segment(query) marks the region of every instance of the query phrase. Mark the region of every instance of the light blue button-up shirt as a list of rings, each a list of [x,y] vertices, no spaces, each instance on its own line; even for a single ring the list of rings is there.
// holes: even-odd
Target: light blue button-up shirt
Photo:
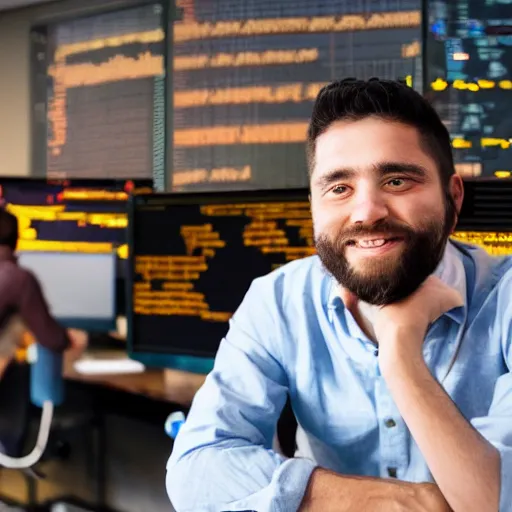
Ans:
[[[374,344],[366,337],[335,291],[336,285],[315,256],[288,264],[254,281],[230,323],[230,328],[218,351],[214,369],[195,398],[189,415],[177,438],[168,466],[167,489],[172,502],[178,512],[216,512],[223,511],[292,512],[300,506],[311,473],[317,465],[345,474],[385,477],[396,474],[399,479],[414,482],[433,481],[424,459],[407,428],[381,375]],[[424,343],[424,357],[427,365],[462,413],[501,453],[501,512],[512,510],[512,258],[491,258],[482,249],[450,242],[436,274],[446,283],[459,290],[466,299],[465,306],[448,312],[430,327]],[[298,438],[299,456],[289,459],[272,451],[272,438],[288,393],[299,424]]]

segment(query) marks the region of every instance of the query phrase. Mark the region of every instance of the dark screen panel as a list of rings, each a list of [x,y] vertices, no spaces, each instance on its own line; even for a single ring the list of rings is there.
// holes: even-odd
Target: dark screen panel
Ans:
[[[431,1],[426,2],[428,8],[427,71],[428,95],[450,132],[453,142],[454,154],[458,172],[466,176],[497,177],[506,178],[511,176],[511,164],[512,120],[508,113],[512,106],[512,11],[510,3],[492,0]]]
[[[134,352],[178,353],[209,356],[214,355],[221,339],[227,331],[228,320],[237,308],[254,278],[264,275],[288,261],[313,254],[312,230],[307,191],[247,196],[186,195],[187,199],[169,195],[152,198],[142,196],[135,198],[131,222],[132,231],[130,252],[133,256],[132,277],[132,300],[133,314],[129,329]]]
[[[165,88],[163,10],[159,3],[62,22],[47,27],[48,51],[47,62],[48,96],[47,119],[47,173],[50,177],[65,178],[95,178],[110,177],[122,179],[155,177],[159,189],[163,184],[164,118],[162,114]]]
[[[335,0],[323,3],[304,0],[217,0],[179,0],[177,22],[173,25],[173,165],[170,188],[174,191],[291,188],[308,186],[304,144],[307,124],[315,97],[324,84],[334,79],[350,77],[415,78],[420,67],[421,0]]]

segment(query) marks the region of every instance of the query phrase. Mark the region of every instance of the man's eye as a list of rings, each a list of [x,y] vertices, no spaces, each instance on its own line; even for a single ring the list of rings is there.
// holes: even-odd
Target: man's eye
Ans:
[[[342,185],[338,185],[338,186],[333,187],[332,192],[335,194],[341,194],[347,191],[347,187]]]
[[[407,180],[406,180],[402,178],[395,178],[387,182],[387,185],[391,187],[392,188],[397,188],[402,187],[407,184]]]

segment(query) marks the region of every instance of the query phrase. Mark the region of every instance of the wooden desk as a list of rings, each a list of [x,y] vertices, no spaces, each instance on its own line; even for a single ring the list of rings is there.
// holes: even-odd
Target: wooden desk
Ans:
[[[176,370],[148,369],[142,373],[109,375],[85,375],[77,372],[73,364],[79,359],[89,355],[101,359],[126,357],[126,351],[91,350],[82,355],[71,351],[65,354],[63,368],[64,377],[75,391],[79,391],[87,396],[91,401],[83,401],[93,410],[94,444],[95,503],[98,510],[106,510],[108,478],[107,471],[107,461],[109,454],[106,430],[106,419],[109,414],[120,415],[158,425],[163,429],[165,421],[170,413],[177,410],[186,410],[190,407],[193,397],[205,380],[205,376]]]
[[[64,359],[64,377],[69,380],[97,385],[155,400],[173,403],[186,407],[190,407],[193,397],[204,382],[206,376],[177,370],[148,369],[142,373],[118,375],[86,375],[76,372],[73,365],[79,357],[75,354],[69,353]],[[120,352],[101,352],[101,358],[115,357]]]

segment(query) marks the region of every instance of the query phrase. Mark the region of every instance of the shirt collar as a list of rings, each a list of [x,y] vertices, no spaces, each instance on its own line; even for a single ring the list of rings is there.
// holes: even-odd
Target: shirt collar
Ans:
[[[442,281],[449,286],[458,291],[464,303],[462,307],[455,308],[445,313],[445,315],[460,324],[463,323],[467,306],[467,286],[466,271],[463,260],[463,257],[459,250],[448,240],[443,258],[441,262],[436,270],[435,275]]]

